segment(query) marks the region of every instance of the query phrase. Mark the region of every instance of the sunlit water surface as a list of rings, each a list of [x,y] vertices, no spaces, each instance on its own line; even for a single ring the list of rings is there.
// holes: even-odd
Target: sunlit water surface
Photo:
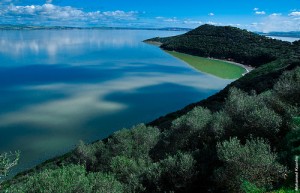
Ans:
[[[157,47],[143,43],[142,40],[153,37],[176,35],[183,32],[116,30],[38,30],[34,31],[0,31],[0,152],[21,150],[21,158],[20,163],[13,173],[25,170],[45,160],[64,153],[75,147],[80,139],[89,142],[106,137],[115,131],[142,122],[148,122],[167,113],[177,110],[189,104],[210,96],[226,86],[231,80],[225,80],[196,71],[181,61],[162,51]]]

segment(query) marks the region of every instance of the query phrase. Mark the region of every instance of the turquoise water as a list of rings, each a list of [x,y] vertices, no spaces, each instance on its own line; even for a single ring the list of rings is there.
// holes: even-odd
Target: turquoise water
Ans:
[[[13,172],[25,170],[45,160],[64,153],[75,147],[80,139],[89,142],[106,137],[114,131],[142,122],[148,122],[167,113],[177,110],[189,104],[210,96],[226,86],[232,80],[224,80],[198,72],[184,63],[163,52],[157,47],[143,43],[142,40],[157,36],[161,37],[175,35],[183,32],[155,31],[113,30],[38,30],[34,31],[0,31],[0,152],[21,150],[21,162]]]

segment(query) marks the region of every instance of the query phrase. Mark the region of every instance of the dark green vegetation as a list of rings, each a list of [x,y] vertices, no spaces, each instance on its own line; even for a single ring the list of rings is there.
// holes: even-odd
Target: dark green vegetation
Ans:
[[[202,72],[216,76],[223,79],[236,79],[241,77],[246,71],[243,67],[232,64],[229,63],[224,61],[205,58],[181,53],[172,51],[166,51],[166,52],[179,59],[187,63],[196,69]]]
[[[203,25],[183,35],[166,38],[156,38],[145,41],[157,41],[162,43],[161,48],[172,51],[172,50],[198,56],[232,60],[236,62],[257,67],[282,57],[289,53],[290,43],[272,39],[260,35],[236,28],[227,26],[228,27],[218,27],[210,25]]]
[[[75,150],[61,157],[47,162],[31,170],[21,174],[3,184],[4,188],[9,192],[184,192],[293,192],[294,182],[294,156],[300,154],[300,126],[299,122],[300,108],[300,42],[289,43],[270,39],[232,27],[217,27],[205,25],[180,37],[167,39],[174,45],[181,48],[190,46],[191,54],[196,49],[203,50],[202,45],[211,46],[210,53],[220,54],[213,57],[226,59],[228,54],[235,50],[229,46],[234,46],[245,57],[244,62],[248,61],[257,68],[245,76],[229,85],[219,93],[203,101],[191,105],[180,111],[170,114],[155,121],[148,125],[141,124],[129,129],[125,129],[115,133],[108,138],[88,145],[81,142]],[[240,56],[234,54],[230,57],[237,62]]]

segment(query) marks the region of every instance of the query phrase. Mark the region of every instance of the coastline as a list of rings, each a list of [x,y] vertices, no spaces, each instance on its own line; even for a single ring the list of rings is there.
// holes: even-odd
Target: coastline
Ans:
[[[235,66],[239,66],[245,69],[246,71],[247,72],[243,74],[243,76],[248,73],[255,69],[254,67],[249,66],[239,63],[223,59],[209,58],[207,59],[210,59],[220,61],[226,62],[232,64],[237,65]]]
[[[221,59],[209,57],[202,57],[204,58],[212,60],[220,61],[228,63],[244,68],[247,71],[241,75],[243,76],[255,69],[255,68],[250,66],[239,63],[232,61],[224,59]],[[146,40],[142,42],[152,45],[161,47],[160,46],[164,43],[158,41],[154,41]],[[173,50],[173,52],[175,52],[185,54],[192,56],[200,57],[202,56],[198,56],[185,53],[181,52],[180,52]],[[164,51],[169,51],[171,50],[166,50],[162,48],[160,48]]]

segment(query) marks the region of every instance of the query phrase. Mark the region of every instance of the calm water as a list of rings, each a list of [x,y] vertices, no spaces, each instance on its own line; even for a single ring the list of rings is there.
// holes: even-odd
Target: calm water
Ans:
[[[284,41],[293,42],[299,40],[300,38],[292,37],[287,37],[273,36],[266,36],[274,39],[278,39]]]
[[[89,142],[106,137],[114,131],[142,122],[148,122],[162,115],[179,109],[193,102],[198,101],[215,93],[227,85],[232,80],[224,80],[198,72],[181,61],[176,59],[162,51],[157,47],[140,42],[150,37],[175,35],[181,32],[145,31],[72,30],[48,31],[37,30],[39,31],[0,31],[0,152],[21,150],[21,162],[14,172],[29,168],[47,159],[63,153],[75,147],[80,139]]]

